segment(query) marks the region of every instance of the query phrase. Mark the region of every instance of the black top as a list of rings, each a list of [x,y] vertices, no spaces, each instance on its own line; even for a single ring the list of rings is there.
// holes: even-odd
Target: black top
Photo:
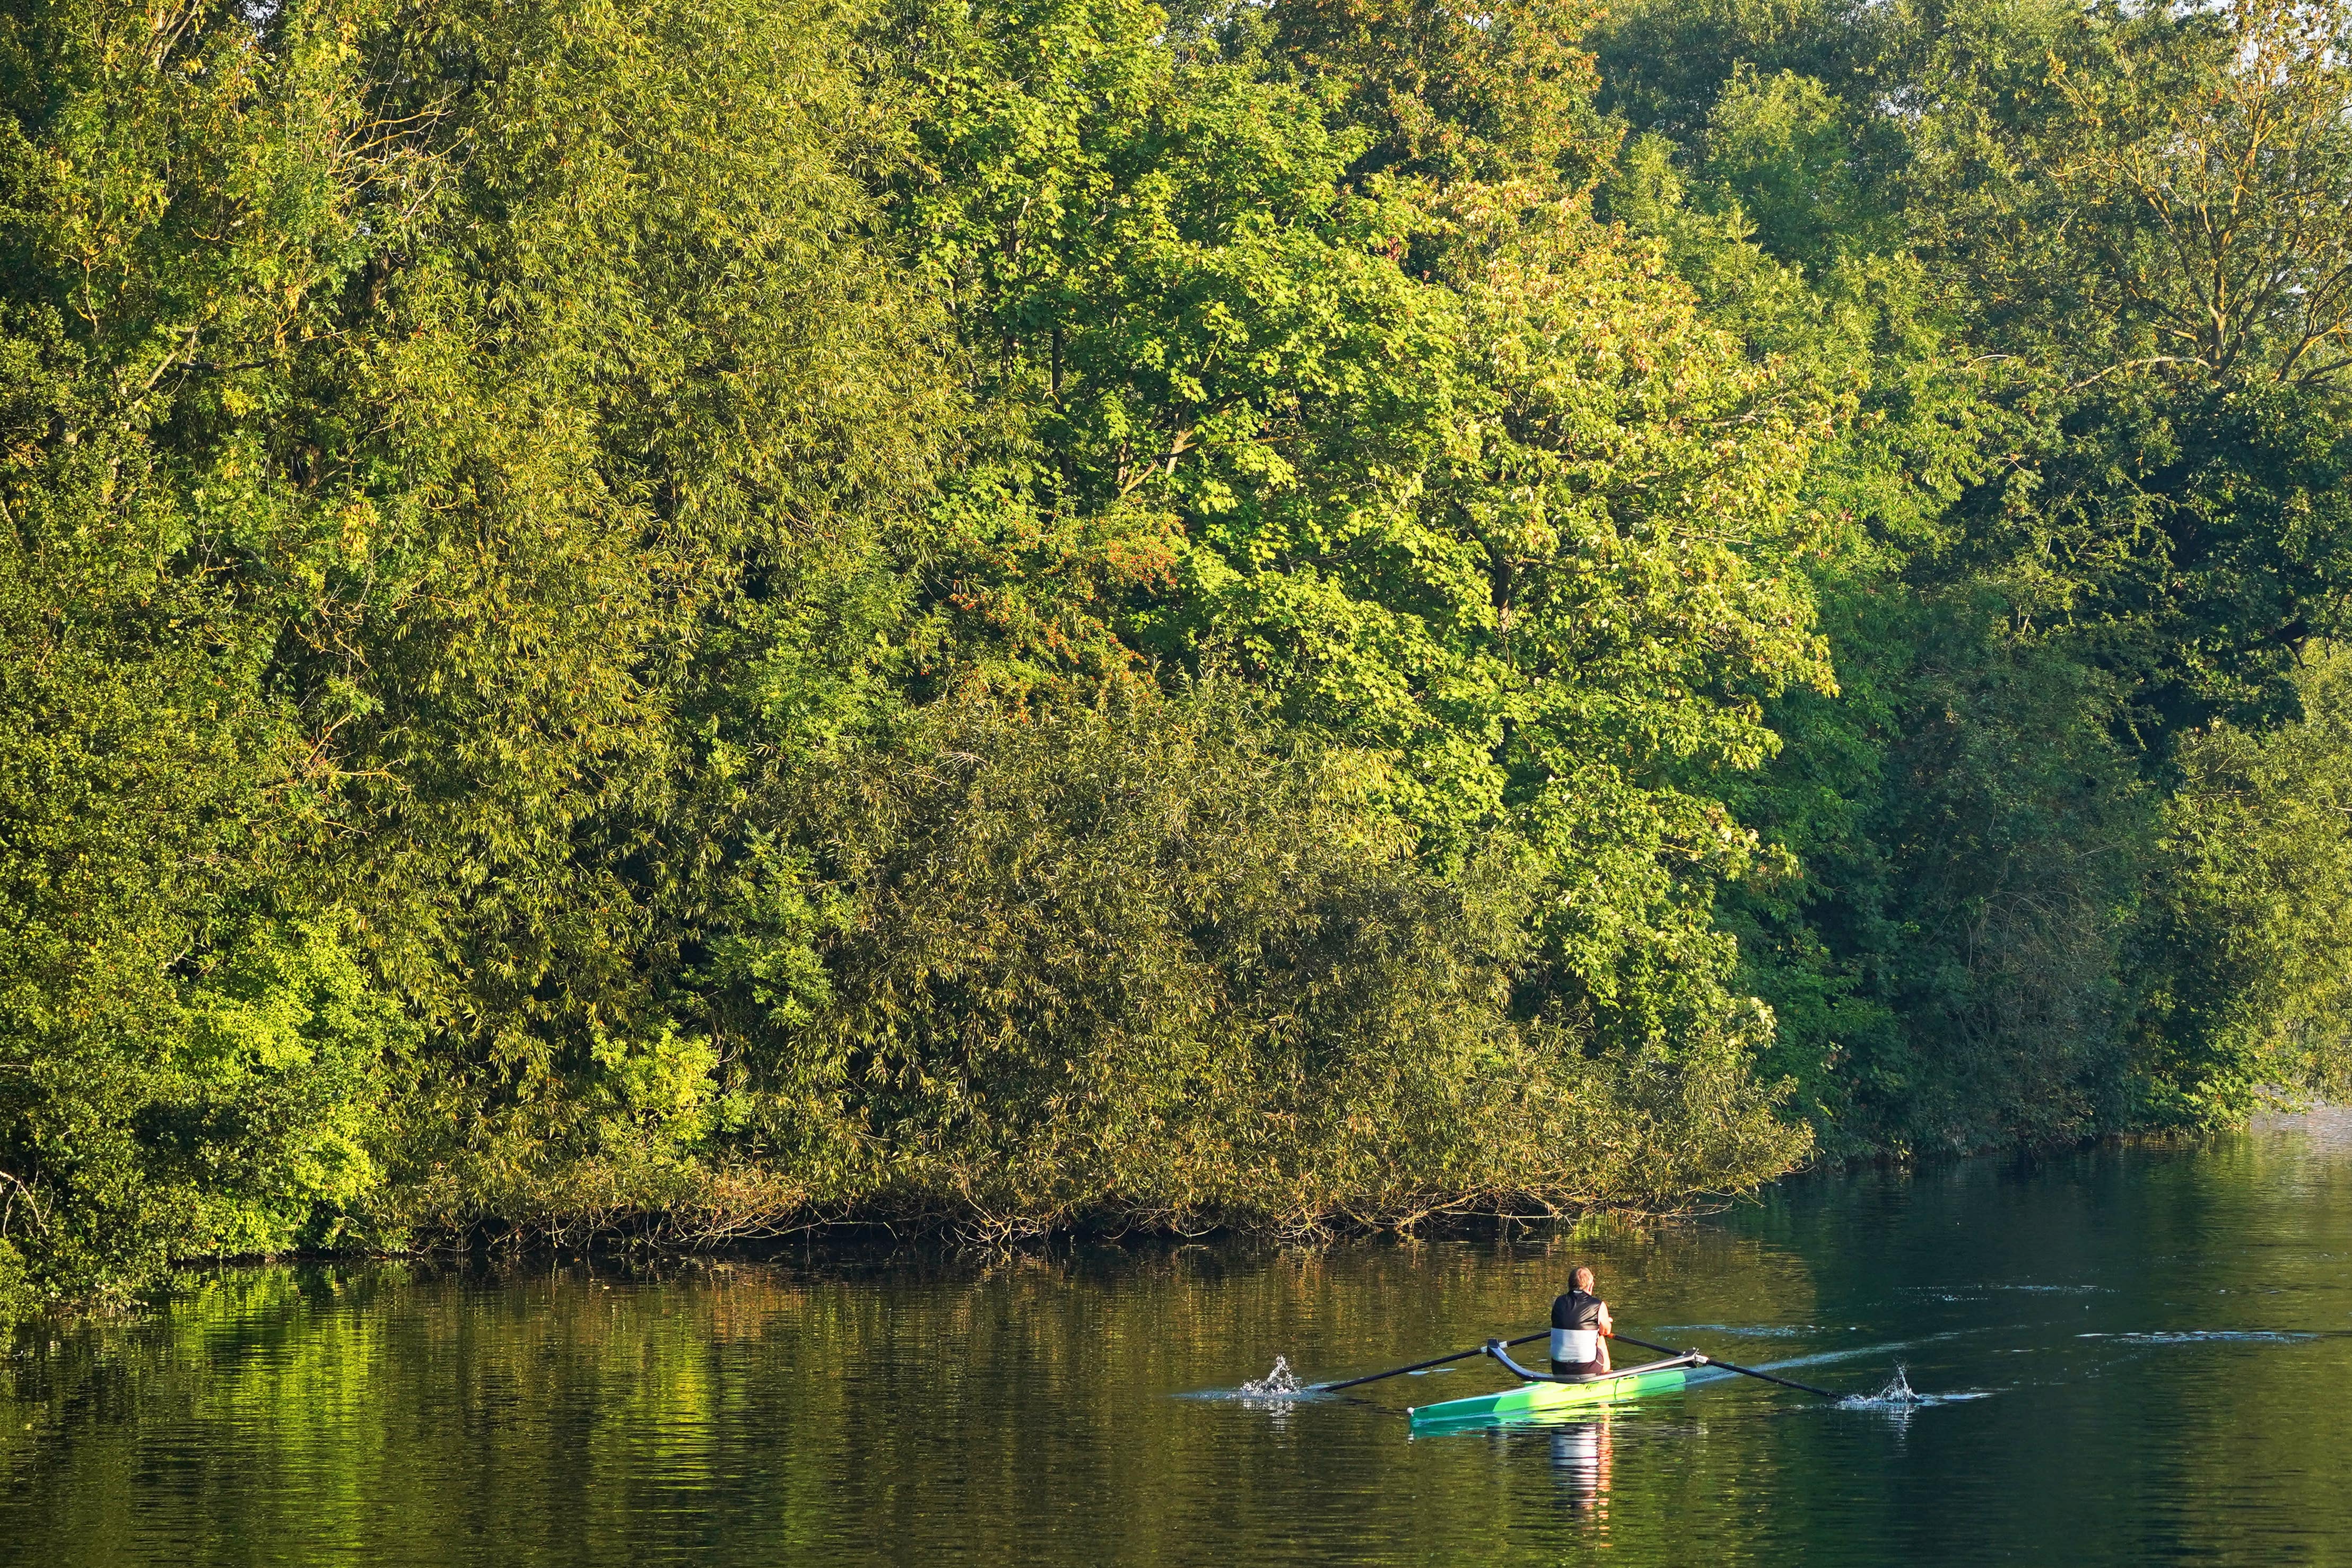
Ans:
[[[1551,1327],[1557,1330],[1597,1329],[1600,1325],[1600,1315],[1605,1305],[1601,1298],[1574,1289],[1556,1299],[1551,1310]]]

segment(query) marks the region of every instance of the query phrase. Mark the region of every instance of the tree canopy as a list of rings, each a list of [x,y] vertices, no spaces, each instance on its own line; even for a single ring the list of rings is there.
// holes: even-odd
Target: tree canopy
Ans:
[[[1627,9],[990,0],[983,5],[291,0],[271,7],[0,0],[0,1298],[15,1306],[127,1296],[194,1257],[605,1231],[698,1242],[854,1215],[919,1217],[1001,1237],[1064,1225],[1407,1223],[1434,1211],[1674,1205],[1828,1159],[2225,1124],[2266,1094],[2339,1087],[2348,698],[2340,625],[2352,576],[2352,92],[2343,8],[2248,0],[2188,12],[1997,0],[1641,0]]]

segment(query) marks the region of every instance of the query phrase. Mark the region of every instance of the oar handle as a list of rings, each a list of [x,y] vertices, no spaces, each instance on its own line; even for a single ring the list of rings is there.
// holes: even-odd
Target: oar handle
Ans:
[[[1833,1400],[1842,1399],[1842,1395],[1815,1386],[1707,1356],[1705,1363],[1721,1367],[1726,1370]],[[1686,1352],[1612,1332],[1609,1336],[1643,1348],[1653,1350],[1670,1356]]]
[[[1486,1346],[1482,1346],[1352,1379],[1311,1384],[1303,1392],[1328,1393],[1383,1380],[1486,1353]],[[1550,1331],[1545,1330],[1504,1342],[1507,1345],[1515,1346],[1545,1338]]]

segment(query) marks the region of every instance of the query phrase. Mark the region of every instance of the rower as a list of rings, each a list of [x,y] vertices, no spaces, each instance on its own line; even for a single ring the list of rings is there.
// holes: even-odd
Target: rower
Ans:
[[[1550,1353],[1552,1373],[1562,1376],[1598,1376],[1612,1370],[1606,1340],[1614,1329],[1608,1305],[1594,1293],[1595,1275],[1591,1268],[1580,1266],[1571,1272],[1570,1289],[1555,1300],[1551,1314]]]

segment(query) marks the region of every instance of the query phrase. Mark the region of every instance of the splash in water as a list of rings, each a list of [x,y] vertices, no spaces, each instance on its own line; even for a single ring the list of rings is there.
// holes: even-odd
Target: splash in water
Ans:
[[[1907,1380],[1907,1367],[1897,1362],[1893,1378],[1875,1397],[1878,1402],[1900,1404],[1919,1404],[1927,1401],[1912,1388]]]
[[[1278,1355],[1271,1371],[1262,1379],[1246,1380],[1241,1385],[1240,1393],[1246,1397],[1283,1398],[1294,1396],[1307,1391],[1307,1385],[1301,1383],[1287,1363],[1286,1357]]]
[[[1897,1362],[1893,1378],[1876,1394],[1850,1395],[1840,1402],[1844,1406],[1856,1408],[1908,1409],[1937,1403],[1936,1399],[1915,1391],[1907,1381],[1907,1369]]]

